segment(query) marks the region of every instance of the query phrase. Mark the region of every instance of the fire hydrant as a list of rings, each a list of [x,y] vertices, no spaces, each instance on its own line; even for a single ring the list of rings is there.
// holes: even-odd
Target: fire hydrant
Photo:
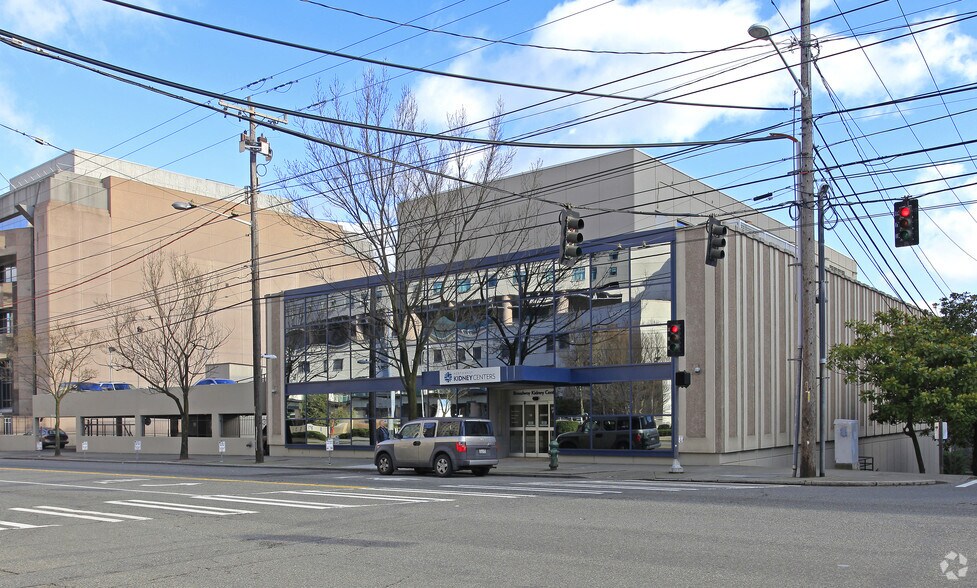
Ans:
[[[550,457],[549,469],[554,470],[558,468],[559,443],[554,439],[549,444],[549,449],[548,453]]]

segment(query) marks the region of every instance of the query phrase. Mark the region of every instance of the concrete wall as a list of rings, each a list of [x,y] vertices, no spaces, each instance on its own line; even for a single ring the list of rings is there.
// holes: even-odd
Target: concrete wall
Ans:
[[[175,402],[167,396],[144,389],[73,392],[64,397],[61,406],[62,428],[70,434],[69,444],[79,451],[87,440],[89,452],[134,453],[134,441],[140,441],[142,453],[180,454],[180,437],[144,436],[142,417],[179,416]],[[224,440],[227,455],[253,455],[253,429],[240,431],[240,436],[226,437],[221,434],[221,415],[249,415],[254,413],[253,386],[248,384],[199,386],[192,388],[189,397],[189,413],[211,415],[213,437],[190,437],[190,454],[218,454],[218,442]],[[84,436],[84,417],[133,417],[135,430],[131,436]],[[47,423],[52,427],[55,407],[53,396],[44,394],[33,397],[33,412],[36,418],[45,418]],[[28,436],[28,450],[33,448]]]

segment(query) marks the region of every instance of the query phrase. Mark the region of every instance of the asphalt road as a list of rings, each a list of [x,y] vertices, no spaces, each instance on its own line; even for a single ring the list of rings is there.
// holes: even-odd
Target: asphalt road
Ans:
[[[404,473],[383,478],[374,472],[327,472],[253,467],[245,468],[0,460],[0,586],[642,586],[954,586],[975,584],[977,571],[966,577],[959,555],[977,561],[977,485],[957,487],[951,485],[853,488],[509,477],[493,474],[483,478],[460,474],[448,479]]]

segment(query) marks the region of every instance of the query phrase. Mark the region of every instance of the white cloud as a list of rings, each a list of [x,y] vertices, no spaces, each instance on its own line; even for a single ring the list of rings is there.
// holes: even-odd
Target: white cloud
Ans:
[[[887,100],[886,88],[895,98],[934,89],[931,71],[940,87],[960,83],[960,79],[971,81],[977,80],[977,39],[961,32],[958,26],[946,26],[918,33],[914,36],[876,44],[882,37],[860,37],[860,43],[864,52],[852,38],[824,43],[819,63],[833,89],[844,98],[864,100]],[[827,36],[828,31],[822,30],[820,36]],[[885,86],[879,80],[880,76]]]
[[[711,0],[693,3],[682,0],[646,0],[606,5],[564,20],[558,20],[594,4],[594,0],[572,0],[555,7],[543,20],[558,22],[538,29],[526,43],[595,50],[642,51],[696,51],[734,45],[749,40],[745,30],[759,19],[757,3],[749,0]],[[742,70],[726,73],[718,69],[732,58],[743,58],[767,49],[758,44],[754,50],[700,57],[678,66],[663,67],[682,58],[674,55],[641,55],[629,56],[521,48],[470,54],[452,64],[452,71],[489,78],[514,80],[529,84],[568,89],[594,88],[595,92],[636,96],[667,97],[687,93],[690,89],[717,86],[745,75]],[[572,126],[574,142],[685,141],[698,135],[709,123],[722,117],[753,116],[747,111],[732,112],[721,109],[655,106],[617,115],[600,123]],[[443,78],[427,78],[417,87],[423,115],[429,121],[440,120],[444,113],[463,103],[472,115],[490,112],[498,95],[503,98],[508,111],[560,96],[538,91],[475,84]],[[680,99],[695,102],[725,104],[762,104],[790,102],[791,91],[789,76],[785,84],[770,75],[753,80],[695,93]],[[531,129],[587,115],[606,109],[629,110],[635,105],[613,100],[570,96],[533,109],[536,115],[520,123],[511,122],[529,113],[523,111],[509,118],[510,124]],[[565,141],[571,130],[548,134],[544,140]],[[769,70],[777,67],[766,62],[759,67]],[[543,111],[560,107],[550,114]]]
[[[118,26],[120,22],[131,22],[137,19],[147,20],[151,18],[139,12],[105,3],[98,0],[0,0],[0,18],[5,24],[5,28],[29,37],[46,40],[58,37],[75,37],[112,30],[119,31]],[[133,3],[153,8],[157,8],[155,1],[137,1]]]

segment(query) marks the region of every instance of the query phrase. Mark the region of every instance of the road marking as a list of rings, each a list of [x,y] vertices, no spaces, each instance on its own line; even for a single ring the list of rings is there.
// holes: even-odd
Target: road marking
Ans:
[[[765,484],[733,483],[729,484],[700,482],[688,482],[660,480],[625,480],[617,481],[595,480],[578,481],[568,480],[569,481],[525,482],[520,482],[516,484],[531,486],[541,485],[554,486],[577,486],[591,488],[607,488],[660,491],[666,489],[690,490],[711,489],[747,489],[770,488],[782,488],[788,486],[779,484]]]
[[[185,512],[189,512],[197,514],[206,514],[220,516],[242,514],[254,514],[258,511],[221,508],[198,505],[139,500],[122,500],[120,501],[107,501],[108,504],[113,504],[146,508],[152,508]]]
[[[129,515],[70,509],[60,507],[48,506],[39,506],[32,508],[11,508],[10,510],[35,514],[40,514],[54,516],[58,516],[113,523],[122,522],[126,520],[152,520],[148,518]]]
[[[965,488],[975,484],[977,484],[977,479],[976,479],[958,485],[955,487],[960,488]]]
[[[311,502],[268,498],[223,495],[198,495],[192,497],[196,499],[243,503],[268,506],[276,506],[298,508],[317,509],[321,510],[335,508],[353,508],[359,505],[349,505]]]
[[[370,491],[391,493],[404,492],[414,494],[437,494],[455,496],[489,497],[498,498],[532,498],[536,495],[528,494],[509,494],[478,492],[469,492],[454,490],[442,490],[411,488],[369,488]],[[316,493],[324,491],[309,490],[304,492]],[[402,496],[402,498],[410,498],[410,496]],[[524,492],[529,490],[519,489]],[[423,497],[413,497],[417,499]]]
[[[177,483],[155,484],[141,484],[141,487],[161,487],[184,486],[195,486],[201,484],[198,482],[185,482],[181,483]]]
[[[110,479],[104,480],[94,481],[94,483],[107,485],[108,484],[135,482],[144,481],[148,480],[148,478],[131,478],[129,479]]]
[[[34,525],[19,523],[4,521],[0,521],[0,531],[18,529],[31,529],[36,528],[57,527],[61,525]]]
[[[614,494],[621,494],[622,492],[614,490],[591,490],[576,488],[549,488],[535,487],[531,488],[507,486],[492,486],[470,485],[442,485],[442,487],[447,488],[475,489],[521,491],[575,494],[587,494],[591,495]]]
[[[442,498],[407,496],[389,496],[372,494],[350,493],[332,492],[309,490],[302,491],[280,491],[275,493],[286,494],[296,494],[310,496],[322,496],[342,498],[352,498],[369,500],[390,501],[414,503],[427,502],[450,502],[454,499]]]

